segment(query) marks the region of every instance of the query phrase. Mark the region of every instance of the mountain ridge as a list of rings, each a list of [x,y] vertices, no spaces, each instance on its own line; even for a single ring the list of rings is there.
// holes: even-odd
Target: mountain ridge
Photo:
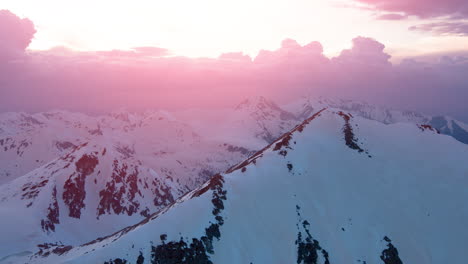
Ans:
[[[448,241],[429,239],[436,236],[448,237],[447,231],[427,230],[441,221],[447,212],[458,214],[450,209],[464,200],[454,198],[466,196],[456,182],[464,179],[459,173],[467,171],[466,165],[460,165],[457,170],[453,170],[444,181],[454,188],[448,190],[440,186],[440,179],[431,164],[420,166],[422,160],[415,158],[401,159],[400,147],[412,154],[423,154],[430,159],[437,158],[436,167],[450,168],[467,150],[465,145],[441,136],[431,129],[421,130],[415,125],[399,124],[387,126],[342,112],[325,110],[303,126],[297,126],[294,133],[286,133],[267,148],[231,169],[225,174],[217,176],[199,188],[190,192],[172,204],[122,235],[118,234],[75,248],[51,247],[32,259],[31,263],[50,261],[118,263],[133,261],[140,263],[166,263],[168,256],[178,256],[201,263],[217,263],[222,260],[238,264],[241,259],[257,263],[330,263],[353,259],[368,263],[393,263],[421,261],[425,263],[438,263],[443,259],[458,263],[462,260],[459,256],[437,250],[437,245]],[[458,218],[450,218],[451,228],[449,233],[455,239],[447,249],[456,253],[464,233],[455,234],[453,227],[459,227],[468,214],[465,209]],[[433,191],[444,193],[451,204],[449,209],[427,197]],[[369,149],[370,157],[346,142],[346,124],[353,128],[353,141],[364,149]],[[386,171],[385,175],[373,174],[383,167],[394,168],[408,167],[412,169],[400,175]],[[440,145],[451,145],[449,156],[434,157]],[[415,177],[427,176],[433,181],[423,185],[416,185]],[[400,194],[411,199],[388,196],[396,186],[401,187]],[[400,224],[410,219],[412,240],[405,239],[408,228]],[[376,225],[377,236],[368,234],[369,224]],[[371,195],[376,204],[366,202],[361,192]],[[405,132],[409,137],[401,139],[395,135],[395,131]],[[267,255],[262,242],[267,244],[273,256]],[[351,167],[354,171],[352,180],[347,176]],[[265,207],[257,205],[257,199],[267,203]],[[303,162],[310,158],[317,160],[312,164]],[[394,165],[385,161],[389,159],[400,162]],[[373,214],[378,214],[378,221],[368,217]],[[255,232],[234,232],[243,228]],[[232,248],[244,251],[241,256]],[[336,162],[342,166],[327,166]],[[423,217],[432,221],[417,221]],[[196,214],[189,220],[190,211]],[[344,196],[334,197],[338,194],[343,191]],[[406,207],[393,207],[404,203]],[[404,144],[415,141],[410,147]],[[325,208],[340,208],[331,211]],[[376,129],[384,135],[374,133]],[[347,239],[347,232],[353,235]],[[400,232],[396,227],[405,228]],[[283,235],[283,240],[276,240]],[[269,217],[276,215],[279,219]],[[396,216],[392,211],[399,212]]]

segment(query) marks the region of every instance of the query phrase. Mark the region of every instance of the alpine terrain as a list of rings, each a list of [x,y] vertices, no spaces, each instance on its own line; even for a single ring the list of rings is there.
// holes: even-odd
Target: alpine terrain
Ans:
[[[300,124],[245,160],[221,173],[215,174],[205,183],[175,200],[166,200],[168,204],[138,223],[111,234],[78,245],[60,241],[38,244],[34,251],[14,253],[2,259],[4,263],[296,263],[381,263],[388,264],[411,263],[466,263],[465,251],[467,235],[468,209],[465,205],[468,195],[466,188],[468,177],[468,146],[449,136],[443,135],[429,124],[398,123],[386,124],[354,115],[348,111],[327,107],[314,112]],[[42,177],[33,173],[17,179],[24,185],[25,203],[37,203],[45,197],[56,196],[58,201],[50,204],[48,211],[52,215],[59,208],[67,207],[66,215],[82,213],[80,186],[93,184],[95,172],[100,165],[108,162],[97,143],[79,145],[71,154],[42,167],[43,175],[50,175],[59,167],[69,165],[68,177],[54,177],[39,187],[28,186],[27,177]],[[109,178],[107,191],[111,192],[125,186],[130,189],[133,183],[126,184],[117,174]],[[98,214],[94,217],[103,217],[113,204],[104,193],[104,202],[98,205]],[[149,196],[156,188],[142,188],[149,179],[137,180],[138,196]],[[144,165],[128,165],[125,170],[135,173],[146,169]],[[127,212],[135,207],[129,198],[121,210]],[[53,217],[45,220],[45,226],[53,226]],[[22,229],[21,225],[10,225],[10,229]],[[123,165],[118,161],[115,166],[121,170]],[[14,240],[14,230],[8,236]],[[84,227],[78,232],[88,232]],[[47,191],[39,191],[47,186]]]

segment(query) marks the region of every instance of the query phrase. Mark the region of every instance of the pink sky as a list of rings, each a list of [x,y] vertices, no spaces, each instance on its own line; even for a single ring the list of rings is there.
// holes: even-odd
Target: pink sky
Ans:
[[[72,1],[44,0],[39,2],[26,0],[1,0],[0,13],[0,111],[44,111],[56,108],[84,111],[106,111],[121,107],[138,108],[229,107],[250,96],[261,95],[283,102],[305,95],[320,95],[367,101],[402,109],[416,110],[432,114],[449,114],[468,122],[468,108],[466,102],[468,95],[468,2],[458,0],[375,0],[303,1],[261,0],[228,2],[223,0],[179,1]]]
[[[359,35],[371,37],[385,43],[394,58],[411,55],[459,50],[468,47],[468,39],[460,34],[434,34],[425,30],[407,30],[412,27],[416,29],[426,29],[418,25],[440,22],[440,17],[455,14],[454,9],[458,8],[463,16],[463,0],[433,1],[409,0],[274,0],[200,0],[196,1],[186,0],[167,1],[151,0],[98,0],[65,1],[59,0],[1,0],[0,9],[7,9],[22,17],[27,17],[34,21],[38,32],[30,45],[30,49],[48,49],[59,45],[80,50],[102,50],[125,49],[143,46],[154,46],[168,48],[173,54],[194,57],[206,56],[213,57],[228,51],[241,51],[254,57],[260,49],[275,49],[284,38],[293,38],[303,45],[315,40],[322,42],[326,55],[337,55],[342,49],[351,47],[350,40]]]

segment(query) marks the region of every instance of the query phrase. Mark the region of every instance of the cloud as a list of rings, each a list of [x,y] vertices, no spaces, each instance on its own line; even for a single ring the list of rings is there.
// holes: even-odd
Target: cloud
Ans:
[[[410,27],[409,30],[414,31],[424,32],[431,33],[437,35],[447,35],[464,36],[468,36],[468,22],[437,22],[435,23],[429,23],[417,25]]]
[[[341,52],[338,56],[331,58],[324,55],[322,45],[316,41],[303,45],[292,39],[285,39],[277,50],[261,50],[254,59],[240,52],[226,53],[216,58],[192,58],[177,56],[167,56],[168,50],[154,47],[136,48],[128,51],[82,52],[59,47],[46,51],[30,51],[24,54],[25,60],[0,61],[0,111],[46,111],[54,108],[90,112],[107,111],[125,106],[130,109],[161,108],[176,110],[194,107],[215,108],[232,106],[249,96],[264,95],[283,104],[307,94],[362,100],[398,108],[421,111],[433,114],[450,114],[468,122],[468,110],[466,106],[468,95],[468,53],[437,55],[438,59],[413,57],[398,64],[392,64],[383,44],[371,38],[358,37],[352,40],[352,47]],[[1,38],[3,50],[24,51],[33,35],[32,23],[3,11],[1,16],[7,16],[8,25],[24,25],[14,32],[29,32],[29,34],[6,35],[10,37],[6,42]],[[6,32],[2,22],[2,35]]]
[[[241,62],[251,62],[252,60],[252,58],[250,56],[245,54],[241,52],[230,52],[228,53],[224,53],[219,56],[220,61],[221,60],[225,60]]]
[[[133,48],[138,54],[146,56],[155,57],[160,57],[170,55],[169,51],[167,49],[158,47],[146,46],[148,47],[139,47]]]
[[[366,4],[376,10],[384,12],[401,12],[408,16],[416,16],[422,18],[449,17],[456,19],[468,18],[468,2],[465,0],[353,0],[361,3]]]
[[[158,47],[137,47],[130,50],[121,50],[99,51],[95,52],[99,55],[110,58],[150,58],[161,57],[165,56],[170,55],[169,51],[167,49]]]
[[[303,65],[313,63],[323,63],[328,60],[323,54],[323,48],[320,43],[315,41],[308,44],[302,46],[296,41],[292,39],[286,39],[281,42],[281,47],[275,51],[261,50],[254,60],[255,63],[269,65],[271,66],[288,64]]]
[[[389,60],[391,57],[390,55],[384,52],[385,46],[381,43],[373,39],[369,38],[362,37],[358,37],[353,40],[353,45],[351,49],[347,50],[343,50],[339,56],[333,59],[337,63],[347,65],[351,65],[351,64],[356,66],[360,65],[371,66],[389,66],[390,64]]]
[[[403,20],[407,18],[409,16],[396,13],[386,13],[388,14],[384,14],[377,16],[378,21],[379,20]]]
[[[15,57],[22,54],[29,45],[36,31],[33,24],[31,20],[24,18],[23,20],[14,14],[7,10],[0,10],[0,57],[8,58]]]
[[[365,4],[366,8],[370,8],[378,13],[376,18],[379,20],[402,20],[412,16],[418,17],[420,19],[425,20],[438,19],[439,22],[424,23],[410,27],[408,30],[429,33],[436,35],[468,36],[468,1],[464,0],[353,0],[356,2]]]

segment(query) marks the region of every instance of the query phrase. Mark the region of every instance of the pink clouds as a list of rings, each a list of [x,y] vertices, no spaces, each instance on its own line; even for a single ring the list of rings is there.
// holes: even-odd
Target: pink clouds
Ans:
[[[468,23],[466,22],[438,22],[434,23],[430,23],[417,25],[408,28],[413,31],[425,32],[429,32],[438,35],[449,35],[464,36],[468,36]]]
[[[391,56],[384,52],[385,46],[371,38],[359,37],[353,39],[353,47],[348,50],[343,50],[340,55],[333,59],[337,62],[341,64],[346,64],[378,66],[381,65],[390,65],[389,58],[390,60]]]
[[[169,55],[169,51],[167,49],[156,47],[137,47],[130,50],[120,50],[102,51],[98,51],[97,54],[108,57],[113,58],[131,57],[135,58],[154,57],[161,57]]]
[[[323,48],[320,43],[315,41],[303,46],[299,45],[295,40],[289,39],[284,39],[281,44],[281,48],[274,51],[262,50],[259,53],[254,59],[255,63],[262,64],[267,64],[271,65],[287,63],[291,64],[308,64],[312,62],[315,63],[324,63],[329,60],[323,55]]]
[[[26,54],[24,60],[18,60],[13,63],[0,61],[0,111],[13,110],[41,111],[56,108],[85,111],[106,111],[122,107],[133,109],[154,108],[164,108],[175,109],[193,107],[229,107],[250,96],[263,95],[281,103],[308,94],[343,97],[440,114],[451,114],[461,119],[468,120],[465,98],[468,98],[468,60],[458,57],[445,57],[437,63],[422,63],[417,58],[400,64],[392,64],[383,44],[371,38],[357,37],[352,42],[353,46],[332,59],[324,55],[322,46],[318,41],[303,45],[291,39],[285,39],[277,50],[263,50],[253,59],[240,52],[226,53],[217,58],[193,58],[169,56],[166,49],[154,47],[136,48],[130,51],[80,52],[59,48],[48,51],[32,51]],[[4,47],[23,52],[33,35],[30,22],[26,22],[24,27],[7,28],[0,26],[0,36],[10,36],[11,42],[1,42]],[[22,24],[24,20],[15,17],[10,25]]]
[[[431,33],[435,35],[443,35],[468,36],[468,24],[465,19],[468,19],[468,1],[464,0],[353,0],[362,3],[367,4],[370,8],[379,12],[377,19],[382,20],[402,20],[407,18],[410,16],[415,16],[424,20],[437,18],[443,20],[438,22],[431,22],[413,26],[408,29],[410,30],[425,33]]]
[[[135,51],[141,55],[143,55],[153,57],[161,57],[163,56],[170,55],[169,51],[167,49],[158,47],[152,47],[146,46],[148,47],[139,47],[133,48]]]
[[[422,18],[443,17],[462,18],[460,17],[468,18],[468,2],[465,0],[354,0],[362,3],[367,4],[377,10],[391,13],[400,12],[404,13],[406,15],[413,15]]]
[[[380,20],[402,20],[407,18],[409,16],[395,13],[386,13],[388,14],[383,14],[378,16],[377,19]]]
[[[240,61],[243,62],[251,62],[252,60],[250,56],[245,54],[241,52],[231,52],[227,53],[224,53],[219,56],[219,59],[222,60]]]
[[[29,45],[36,31],[32,22],[28,19],[22,19],[14,14],[7,10],[0,10],[0,57],[9,57],[16,56],[23,53],[24,51]]]

